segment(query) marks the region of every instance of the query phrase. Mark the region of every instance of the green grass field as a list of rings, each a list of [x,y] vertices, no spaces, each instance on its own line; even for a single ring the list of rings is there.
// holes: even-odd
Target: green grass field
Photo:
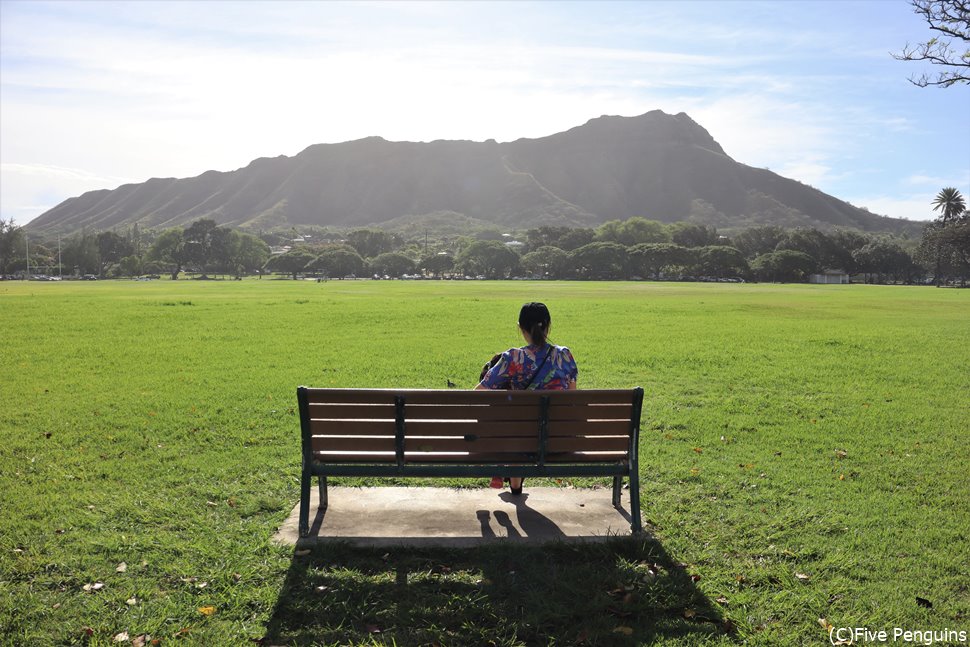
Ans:
[[[110,644],[124,631],[132,642],[147,634],[160,644],[496,644],[827,644],[820,617],[836,627],[970,630],[970,291],[910,287],[631,283],[436,282],[247,282],[0,283],[0,643],[17,645]],[[295,386],[443,388],[448,379],[470,389],[490,354],[521,342],[514,327],[518,306],[526,300],[545,300],[553,314],[553,340],[572,348],[580,367],[580,388],[645,387],[641,443],[642,499],[649,535],[580,549],[571,546],[377,551],[341,546],[316,547],[308,556],[271,544],[270,537],[298,500],[299,446]],[[462,487],[486,487],[485,481],[454,481]]]

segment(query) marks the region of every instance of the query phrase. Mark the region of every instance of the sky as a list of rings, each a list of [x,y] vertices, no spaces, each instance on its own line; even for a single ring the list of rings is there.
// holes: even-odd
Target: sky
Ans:
[[[0,217],[22,225],[71,196],[157,177],[193,177],[208,170],[231,171],[259,157],[292,156],[311,145],[378,136],[394,141],[470,140],[538,138],[573,128],[602,115],[636,116],[656,109],[672,114],[684,112],[709,131],[733,159],[750,166],[767,168],[876,213],[915,220],[933,219],[932,200],[942,187],[953,186],[970,198],[970,85],[919,89],[908,78],[936,69],[928,64],[896,61],[889,54],[933,35],[906,0],[559,2],[280,2],[234,1],[125,2],[0,0]]]

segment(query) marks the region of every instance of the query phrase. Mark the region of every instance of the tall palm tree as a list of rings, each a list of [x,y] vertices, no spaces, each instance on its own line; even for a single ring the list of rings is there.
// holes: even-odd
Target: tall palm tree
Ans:
[[[966,209],[966,202],[958,189],[952,187],[948,187],[941,190],[932,203],[934,211],[941,211],[942,221],[945,224],[959,217]]]
[[[945,246],[942,239],[942,231],[952,222],[956,221],[966,210],[966,203],[958,189],[951,187],[946,187],[939,192],[931,204],[934,211],[940,211],[939,228],[933,234],[936,239],[936,265],[934,275],[934,282],[937,287],[941,286],[943,281],[942,270],[942,259]]]

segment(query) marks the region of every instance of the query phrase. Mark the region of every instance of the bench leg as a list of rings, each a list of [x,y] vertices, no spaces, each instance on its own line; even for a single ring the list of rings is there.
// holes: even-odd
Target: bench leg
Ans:
[[[311,476],[308,470],[304,469],[301,478],[301,492],[299,516],[299,537],[306,537],[309,533],[309,512],[310,494]]]
[[[615,476],[613,480],[613,486],[612,503],[614,507],[619,507],[621,503],[622,476]]]
[[[326,476],[318,476],[319,502],[319,508],[325,511],[328,506],[328,497],[327,480]]]
[[[637,471],[631,471],[630,478],[630,500],[631,528],[633,534],[641,532],[642,528],[640,502],[640,491],[639,476]]]

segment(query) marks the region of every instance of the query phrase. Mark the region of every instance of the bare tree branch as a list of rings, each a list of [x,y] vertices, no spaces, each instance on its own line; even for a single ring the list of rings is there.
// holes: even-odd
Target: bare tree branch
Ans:
[[[967,43],[967,48],[962,54],[953,48],[952,41],[934,37],[925,42],[912,47],[908,42],[899,53],[890,53],[896,60],[913,61],[923,61],[946,68],[934,78],[928,73],[911,77],[910,81],[920,87],[934,86],[947,87],[957,83],[970,83],[970,0],[910,0],[915,12],[924,18],[931,30],[953,39]]]

